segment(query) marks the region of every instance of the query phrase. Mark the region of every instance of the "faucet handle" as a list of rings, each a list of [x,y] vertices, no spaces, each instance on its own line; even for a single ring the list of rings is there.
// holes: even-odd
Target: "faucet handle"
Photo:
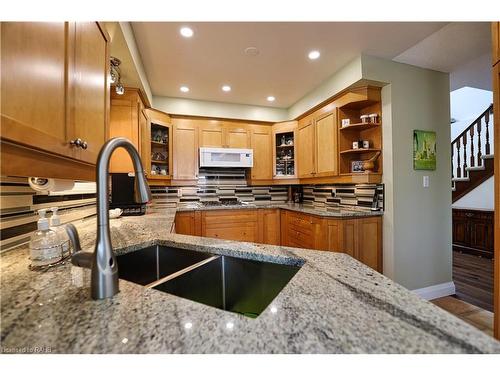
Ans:
[[[73,224],[69,223],[67,223],[65,228],[72,245],[73,249],[73,253],[75,253],[81,251],[80,239],[79,238],[78,232],[76,228]]]
[[[93,254],[88,252],[82,252],[79,237],[78,232],[76,228],[73,224],[66,224],[66,231],[71,242],[73,247],[73,254],[71,258],[72,264],[79,267],[87,268],[91,268],[93,260]]]

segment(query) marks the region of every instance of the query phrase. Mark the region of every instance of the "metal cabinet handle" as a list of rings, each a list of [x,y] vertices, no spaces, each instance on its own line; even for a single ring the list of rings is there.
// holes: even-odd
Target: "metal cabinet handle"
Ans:
[[[82,139],[78,138],[77,139],[71,140],[70,143],[72,146],[81,147],[83,143]]]
[[[84,149],[84,150],[88,148],[88,146],[87,142],[82,140],[81,138],[78,138],[70,141],[70,145]]]

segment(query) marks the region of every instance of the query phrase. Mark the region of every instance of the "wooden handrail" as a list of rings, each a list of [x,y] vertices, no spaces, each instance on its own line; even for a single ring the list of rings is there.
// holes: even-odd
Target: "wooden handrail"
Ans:
[[[484,117],[485,117],[487,113],[492,113],[493,111],[493,104],[492,104],[481,114],[459,135],[451,142],[453,144],[457,142],[480,120]]]

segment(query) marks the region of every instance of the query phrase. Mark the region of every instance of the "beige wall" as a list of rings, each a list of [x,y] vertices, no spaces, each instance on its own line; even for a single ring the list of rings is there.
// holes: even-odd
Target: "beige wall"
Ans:
[[[166,112],[170,114],[199,116],[260,121],[280,122],[288,120],[288,111],[285,109],[260,106],[246,105],[230,103],[213,102],[209,101],[167,97],[159,96],[153,96],[153,107],[159,110]]]
[[[384,268],[387,275],[409,289],[416,289],[452,281],[451,210],[451,197],[449,79],[447,74],[372,57],[362,56],[363,78],[389,83],[382,89],[383,105],[383,130],[384,174],[383,181],[386,187],[386,210],[384,216]],[[437,169],[433,171],[414,171],[412,162],[413,134],[414,129],[434,130],[437,134]],[[421,183],[424,175],[430,176],[430,187],[425,189]]]

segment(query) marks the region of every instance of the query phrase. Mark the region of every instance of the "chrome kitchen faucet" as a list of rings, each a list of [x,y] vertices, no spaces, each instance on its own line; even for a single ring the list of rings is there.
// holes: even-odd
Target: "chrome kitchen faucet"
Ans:
[[[104,144],[99,154],[96,167],[97,189],[97,235],[95,249],[93,253],[81,251],[78,233],[75,227],[71,223],[65,227],[73,245],[74,253],[71,259],[73,265],[91,269],[91,295],[93,299],[102,299],[114,296],[119,292],[118,281],[118,267],[111,243],[109,227],[109,162],[112,154],[117,148],[122,147],[128,152],[133,162],[135,174],[135,203],[148,203],[151,199],[151,193],[145,177],[144,170],[138,151],[130,141],[123,136],[111,139]]]

